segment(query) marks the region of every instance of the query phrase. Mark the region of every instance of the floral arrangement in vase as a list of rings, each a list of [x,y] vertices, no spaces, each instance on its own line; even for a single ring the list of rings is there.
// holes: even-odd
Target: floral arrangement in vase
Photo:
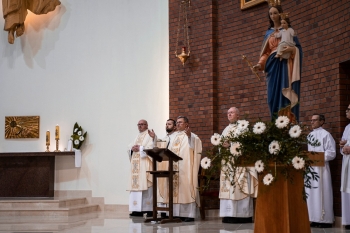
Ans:
[[[86,138],[87,132],[83,133],[82,127],[78,125],[77,121],[74,125],[73,130],[73,134],[71,136],[70,140],[72,140],[73,144],[73,148],[79,150]]]
[[[318,180],[319,177],[312,167],[313,162],[308,156],[307,145],[319,146],[319,142],[313,138],[307,136],[306,126],[291,123],[287,116],[280,116],[272,122],[257,122],[251,126],[249,122],[245,120],[239,120],[231,132],[225,138],[216,133],[211,137],[211,142],[214,146],[207,152],[207,156],[201,160],[201,167],[205,169],[205,174],[207,182],[205,188],[209,187],[209,183],[212,177],[217,175],[217,171],[223,170],[226,176],[231,182],[231,186],[240,185],[236,180],[231,178],[237,176],[237,173],[251,169],[255,169],[255,171],[261,174],[263,185],[271,185],[278,177],[278,173],[276,167],[278,167],[281,174],[292,182],[293,178],[291,174],[291,169],[295,169],[303,174],[304,178],[305,187],[311,188],[311,180]],[[306,199],[306,194],[304,190],[303,194]]]

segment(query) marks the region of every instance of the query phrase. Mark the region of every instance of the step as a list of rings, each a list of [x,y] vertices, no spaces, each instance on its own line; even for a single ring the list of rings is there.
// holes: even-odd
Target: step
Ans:
[[[40,224],[57,224],[59,225],[74,224],[78,222],[85,221],[93,219],[98,219],[101,214],[100,212],[91,212],[91,213],[69,216],[38,216],[34,215],[26,216],[12,216],[8,215],[0,216],[0,229],[2,229],[8,225],[14,225],[16,224],[21,225],[26,224],[31,225],[36,224],[40,221]]]
[[[25,209],[31,208],[32,209],[47,209],[51,208],[55,209],[61,207],[70,207],[74,206],[87,204],[87,202],[86,198],[67,198],[65,199],[13,199],[1,199],[0,202],[0,210],[5,210],[14,208]]]
[[[0,211],[0,216],[7,216],[5,215],[14,216],[29,216],[33,215],[38,216],[49,216],[53,217],[60,216],[69,216],[88,213],[97,211],[99,210],[99,206],[95,204],[85,204],[81,205],[77,205],[68,207],[57,207],[55,208],[51,206],[48,208],[37,208],[27,207],[5,208],[1,208]]]
[[[80,227],[84,226],[88,229],[92,226],[104,226],[104,219],[100,218],[98,213],[90,213],[88,214],[84,214],[77,216],[70,216],[67,220],[63,221],[47,221],[47,219],[39,216],[23,217],[0,217],[0,232],[26,232],[24,233],[33,232],[43,232],[47,233],[60,232],[67,230],[70,230],[70,232],[74,232],[74,227]]]

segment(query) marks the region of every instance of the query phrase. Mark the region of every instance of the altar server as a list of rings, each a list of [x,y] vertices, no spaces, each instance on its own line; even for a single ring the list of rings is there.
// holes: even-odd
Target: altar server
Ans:
[[[341,190],[342,204],[342,225],[344,225],[345,229],[350,229],[350,124],[348,124],[345,129],[340,143],[340,148],[341,153],[343,156],[342,166],[341,181],[341,187],[340,192]],[[346,110],[346,116],[349,120],[350,118],[350,104]]]
[[[324,115],[318,114],[314,114],[311,119],[311,124],[313,131],[307,136],[312,139],[317,140],[321,144],[316,147],[308,145],[308,151],[324,152],[325,167],[313,167],[314,171],[319,175],[319,181],[311,180],[311,189],[307,189],[305,190],[308,195],[307,202],[308,209],[309,213],[310,226],[320,228],[331,228],[333,224],[334,220],[333,203],[333,194],[332,187],[331,174],[329,165],[329,161],[334,159],[336,156],[336,147],[335,142],[333,138],[329,132],[322,128],[323,124],[325,123],[325,119]]]

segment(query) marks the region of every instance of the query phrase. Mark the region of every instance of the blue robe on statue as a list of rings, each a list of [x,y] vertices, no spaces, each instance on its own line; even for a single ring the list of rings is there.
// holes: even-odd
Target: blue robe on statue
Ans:
[[[280,42],[280,38],[276,38],[270,35],[276,31],[272,28],[267,31],[265,35],[259,62],[266,73],[267,81],[267,96],[271,119],[274,115],[276,116],[279,110],[290,105],[292,111],[296,117],[297,121],[299,120],[299,109],[300,87],[300,82],[302,58],[302,49],[298,39],[295,35],[294,39],[296,50],[296,54],[291,55],[289,59],[285,59],[275,58],[278,44]]]

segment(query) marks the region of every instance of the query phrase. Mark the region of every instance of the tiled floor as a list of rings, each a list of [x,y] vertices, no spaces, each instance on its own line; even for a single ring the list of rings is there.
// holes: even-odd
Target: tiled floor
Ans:
[[[225,224],[221,223],[221,219],[216,217],[210,217],[205,221],[198,220],[192,223],[150,224],[152,223],[143,223],[144,219],[139,217],[129,218],[127,214],[98,213],[71,217],[70,216],[69,221],[60,221],[54,218],[56,216],[42,217],[6,217],[2,216],[0,219],[0,232],[15,233],[23,232],[27,233],[32,232],[51,233],[55,232],[70,233],[142,233],[225,233],[253,233],[254,224]],[[346,230],[338,228],[321,229],[312,228],[312,233],[332,233],[343,233],[347,232],[350,233],[350,230]]]

